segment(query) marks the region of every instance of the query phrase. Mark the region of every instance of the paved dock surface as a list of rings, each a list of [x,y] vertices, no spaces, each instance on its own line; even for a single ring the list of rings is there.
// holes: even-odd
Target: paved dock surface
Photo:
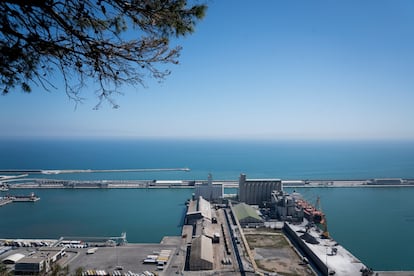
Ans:
[[[373,274],[376,276],[414,276],[414,271],[377,271]]]
[[[320,239],[321,231],[314,227],[306,229],[307,221],[300,224],[287,223],[285,227],[289,227],[299,238],[305,234],[313,237],[319,244],[314,244],[303,241],[303,242],[317,257],[324,266],[328,268],[327,271],[334,272],[335,276],[361,275],[361,268],[367,267],[363,263],[342,246],[332,239]]]
[[[177,245],[163,244],[129,244],[117,247],[104,247],[98,248],[94,254],[86,254],[87,249],[66,250],[76,252],[75,256],[67,261],[70,268],[71,273],[75,272],[77,268],[81,267],[85,270],[104,270],[107,272],[111,273],[119,267],[122,267],[122,271],[126,272],[131,271],[138,274],[144,271],[157,271],[156,264],[144,264],[143,261],[148,255],[152,255],[158,253],[162,250],[171,250],[171,256],[176,256],[180,253]],[[158,271],[159,275],[167,275],[162,272],[164,271]]]

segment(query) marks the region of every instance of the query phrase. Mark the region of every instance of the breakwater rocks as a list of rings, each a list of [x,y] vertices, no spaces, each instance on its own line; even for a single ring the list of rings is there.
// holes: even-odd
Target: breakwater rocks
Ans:
[[[8,184],[7,187],[11,189],[34,188],[116,188],[114,189],[123,188],[193,188],[195,185],[204,183],[206,181],[198,180],[93,180],[89,181],[85,180],[70,180],[38,179],[35,178],[31,179],[21,179],[21,183],[16,182],[12,184]],[[382,179],[356,180],[282,180],[283,187],[307,187],[311,188],[328,187],[395,187],[414,186],[414,179],[388,178]],[[217,180],[212,184],[221,183],[226,188],[238,188],[238,180]]]

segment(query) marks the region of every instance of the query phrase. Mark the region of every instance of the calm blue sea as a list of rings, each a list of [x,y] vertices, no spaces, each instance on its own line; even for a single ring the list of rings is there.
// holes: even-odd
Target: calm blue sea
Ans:
[[[99,140],[4,140],[0,140],[0,169],[120,169],[190,167],[192,172],[126,173],[104,173],[42,176],[50,178],[81,179],[206,179],[208,173],[212,172],[214,179],[237,179],[242,171],[250,178],[315,179],[365,179],[387,177],[414,178],[414,142],[251,142],[233,141]],[[55,238],[65,235],[97,236],[106,235],[117,235],[126,230],[129,242],[159,242],[164,235],[179,235],[184,209],[184,201],[191,196],[192,189],[172,190],[138,189],[83,190],[34,190],[42,199],[34,204],[10,204],[0,208],[0,237],[32,237]],[[414,188],[333,188],[298,189],[307,199],[313,201],[320,195],[323,210],[327,213],[329,230],[332,236],[366,264],[378,270],[414,270],[412,254],[414,219]],[[14,193],[30,192],[13,190]]]
[[[388,177],[414,178],[414,142],[266,142],[226,141],[178,141],[158,140],[154,141],[134,140],[6,140],[0,141],[0,168],[5,169],[119,169],[189,167],[192,172],[106,174],[88,174],[76,175],[76,178],[101,179],[204,179],[210,171],[215,179],[237,179],[240,173],[244,171],[250,178],[273,177],[287,179],[362,179]]]

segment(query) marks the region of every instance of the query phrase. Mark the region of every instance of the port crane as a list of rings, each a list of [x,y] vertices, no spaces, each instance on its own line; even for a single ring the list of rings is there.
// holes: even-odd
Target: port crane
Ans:
[[[327,222],[326,217],[325,217],[323,221],[324,222],[321,222],[322,227],[322,231],[323,231],[321,236],[322,238],[329,239],[330,237],[328,230]]]
[[[329,239],[330,237],[328,229],[327,219],[326,216],[322,210],[320,201],[320,197],[318,196],[316,201],[315,208],[315,209],[319,211],[322,216],[320,223],[322,227],[322,231],[321,237],[325,239]]]

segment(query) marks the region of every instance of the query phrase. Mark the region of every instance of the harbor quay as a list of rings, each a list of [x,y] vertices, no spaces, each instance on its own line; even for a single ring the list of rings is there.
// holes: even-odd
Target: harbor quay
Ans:
[[[33,193],[29,194],[31,195],[8,195],[1,197],[0,198],[0,207],[10,203],[17,202],[35,202],[41,199],[38,197]]]
[[[111,188],[115,189],[128,188],[193,188],[197,185],[205,184],[206,180],[91,180],[67,180],[53,179],[33,178],[23,179],[19,179],[7,180],[0,182],[3,191],[10,189],[23,189],[44,188],[48,189],[71,188]],[[414,186],[414,179],[390,178],[385,179],[353,180],[281,180],[282,187],[288,187],[295,188],[299,187],[316,188],[324,187],[328,188],[347,187],[401,187]],[[222,184],[224,188],[239,188],[239,180],[215,180],[212,184]]]
[[[288,194],[283,190],[283,186],[298,185],[322,185],[335,186],[329,182],[296,181],[286,182],[279,179],[250,179],[242,174],[236,183],[238,188],[238,195],[224,197],[225,182],[213,181],[211,174],[206,181],[160,181],[154,180],[140,183],[166,188],[185,187],[195,189],[192,198],[186,202],[187,209],[182,223],[181,236],[165,237],[158,243],[139,244],[128,243],[125,232],[118,237],[63,237],[53,240],[0,239],[0,262],[16,275],[35,275],[43,271],[50,273],[58,265],[66,269],[68,275],[231,275],[359,275],[363,276],[378,275],[414,275],[414,272],[394,272],[375,271],[367,266],[330,236],[327,226],[325,214],[315,206],[306,201],[297,193]],[[407,180],[397,179],[376,179],[360,185],[409,185]],[[15,185],[28,185],[14,183],[6,185],[6,189],[13,189]],[[357,184],[353,181],[343,181],[352,186]],[[107,187],[99,188],[110,188],[113,183],[106,181]],[[51,184],[42,182],[37,184],[44,185]],[[75,185],[70,188],[81,188]]]
[[[63,268],[67,267],[67,275],[156,275],[172,275],[177,273],[173,270],[178,268],[178,264],[184,263],[185,256],[179,248],[180,237],[165,237],[161,243],[157,244],[132,244],[128,243],[120,244],[107,244],[103,243],[98,245],[90,243],[86,240],[36,240],[30,239],[6,240],[2,240],[3,244],[14,242],[21,244],[23,246],[0,246],[0,258],[7,268],[13,271],[14,275],[38,275],[42,270],[46,272],[52,271],[54,266],[58,265]],[[163,252],[168,252],[168,268],[163,266],[163,272],[159,267],[157,270],[157,263],[147,263],[143,261],[149,256],[159,256]],[[57,252],[52,255],[50,252]]]
[[[126,234],[116,237],[64,237],[54,240],[30,239],[0,239],[0,259],[10,271],[14,271],[14,275],[37,275],[42,269],[50,273],[56,265],[67,269],[68,275],[123,275],[127,276],[140,275],[264,275],[256,264],[253,249],[248,246],[252,236],[270,233],[262,228],[258,233],[254,227],[250,229],[249,236],[245,238],[243,230],[231,205],[223,202],[213,204],[202,198],[190,200],[187,204],[187,210],[181,236],[165,237],[158,243],[140,244],[128,243]],[[276,259],[271,256],[265,256],[268,246],[272,247],[272,242],[255,245],[257,251],[262,248],[260,259],[280,271],[284,271],[290,275],[317,275],[309,264],[302,264],[302,258],[286,240],[280,230],[269,230],[278,237],[287,243],[281,248],[274,248],[278,258]]]

